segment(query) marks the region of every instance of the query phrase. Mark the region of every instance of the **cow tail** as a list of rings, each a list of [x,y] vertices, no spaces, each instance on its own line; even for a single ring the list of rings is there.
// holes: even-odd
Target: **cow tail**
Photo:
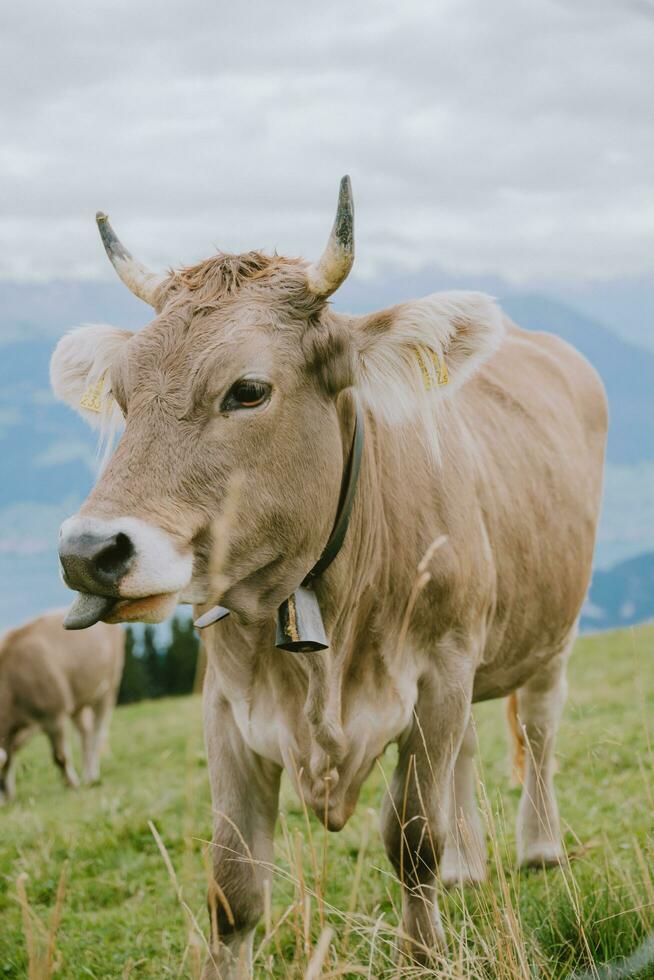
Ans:
[[[520,786],[524,782],[526,745],[524,733],[518,718],[518,703],[517,692],[513,691],[508,697],[506,704],[506,711],[509,730],[511,738],[511,785]]]

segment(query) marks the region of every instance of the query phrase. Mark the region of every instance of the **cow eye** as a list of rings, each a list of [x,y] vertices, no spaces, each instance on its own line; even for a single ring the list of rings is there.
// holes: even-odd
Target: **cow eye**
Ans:
[[[265,382],[253,379],[242,379],[233,385],[223,402],[222,411],[231,411],[237,409],[248,409],[255,408],[263,404],[270,397],[271,385]]]

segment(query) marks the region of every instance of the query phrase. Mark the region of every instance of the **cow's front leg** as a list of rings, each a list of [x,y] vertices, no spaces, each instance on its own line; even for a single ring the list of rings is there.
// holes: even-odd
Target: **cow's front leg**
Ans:
[[[66,727],[66,716],[62,714],[43,721],[42,727],[50,741],[54,761],[61,771],[66,786],[74,789],[79,786],[79,780],[74,767]]]
[[[439,676],[422,680],[412,728],[401,743],[398,764],[382,809],[382,832],[387,853],[402,883],[403,930],[410,955],[421,962],[429,961],[432,950],[443,948],[445,939],[436,897],[436,878],[446,839],[452,772],[470,715],[470,683],[458,670],[458,679],[447,680]]]
[[[254,930],[264,911],[264,882],[270,881],[273,856],[273,837],[277,813],[281,769],[251,751],[244,741],[233,718],[231,707],[223,698],[212,693],[210,678],[205,686],[205,728],[214,817],[212,849],[213,880],[209,888],[208,900],[211,938],[210,953],[203,976],[205,980],[240,978],[250,976]]]
[[[441,877],[444,885],[449,886],[483,882],[486,877],[487,854],[485,836],[476,798],[474,759],[476,748],[476,734],[471,719],[467,726],[454,767],[450,792],[447,840],[440,867]]]

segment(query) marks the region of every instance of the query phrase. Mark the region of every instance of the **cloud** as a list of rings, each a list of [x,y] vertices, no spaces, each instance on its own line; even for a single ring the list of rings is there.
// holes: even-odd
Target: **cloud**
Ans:
[[[0,555],[26,556],[49,553],[56,555],[56,550],[59,526],[65,518],[76,511],[81,501],[76,497],[71,495],[60,502],[51,504],[21,503],[12,504],[0,510]]]
[[[54,442],[34,458],[33,462],[36,467],[49,467],[67,464],[77,461],[83,462],[95,476],[98,469],[98,463],[97,456],[90,447],[88,443],[80,441],[63,440]]]
[[[31,393],[31,397],[34,404],[42,406],[43,405],[48,406],[57,404],[57,400],[51,389],[45,388],[36,388]]]
[[[604,0],[581,0],[576,4],[484,0],[335,3],[321,7],[290,2],[241,4],[101,2],[85,5],[37,1],[8,9],[0,47],[0,85],[15,94],[2,111],[0,276],[16,278],[110,276],[91,218],[99,207],[110,212],[120,233],[139,256],[160,267],[206,256],[215,245],[236,251],[258,246],[311,257],[320,251],[330,227],[338,177],[352,173],[357,204],[358,270],[365,276],[387,263],[409,269],[434,263],[450,272],[499,275],[510,280],[594,279],[654,272],[654,132],[650,124],[654,7],[645,0],[616,5]]]
[[[0,539],[0,554],[5,555],[12,555],[25,557],[44,553],[52,550],[52,541],[47,538],[40,538],[33,536],[20,536],[16,535],[6,537]]]
[[[0,439],[5,437],[12,427],[20,424],[22,420],[22,413],[17,408],[9,407],[0,407]]]

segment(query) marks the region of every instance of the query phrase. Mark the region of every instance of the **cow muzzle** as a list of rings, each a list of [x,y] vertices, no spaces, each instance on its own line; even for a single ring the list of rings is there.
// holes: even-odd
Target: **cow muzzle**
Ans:
[[[117,597],[119,584],[133,563],[135,554],[134,545],[129,535],[124,532],[109,533],[104,529],[71,529],[60,537],[59,554],[64,582],[70,588],[80,591]]]
[[[138,620],[149,622],[159,622],[172,612],[179,594],[190,582],[192,571],[192,554],[181,554],[170,537],[160,529],[139,519],[130,517],[107,519],[76,516],[65,521],[60,530],[59,553],[63,580],[67,586],[80,594],[63,624],[72,629],[86,628],[99,620],[114,622]]]

